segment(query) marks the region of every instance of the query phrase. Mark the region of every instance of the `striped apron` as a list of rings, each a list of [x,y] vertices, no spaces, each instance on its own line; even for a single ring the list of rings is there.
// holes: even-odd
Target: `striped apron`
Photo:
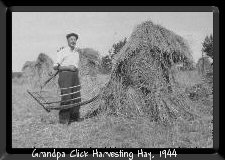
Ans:
[[[71,71],[62,71],[62,72],[59,72],[59,79],[58,79],[58,83],[60,88],[61,88],[61,105],[67,105],[72,103],[78,103],[81,102],[81,98],[78,97],[81,97],[80,91],[81,87],[69,88],[69,87],[77,86],[77,85],[80,85],[78,68],[77,71],[74,72],[71,72]],[[79,118],[79,109],[81,108],[79,106],[78,107],[69,108],[69,109],[63,109],[59,111],[59,122],[65,124],[65,123],[69,123],[70,120],[77,120]],[[65,88],[69,88],[69,89],[65,89]],[[71,99],[74,99],[74,100],[71,100]],[[75,94],[74,92],[76,92]],[[72,92],[73,94],[71,94]]]

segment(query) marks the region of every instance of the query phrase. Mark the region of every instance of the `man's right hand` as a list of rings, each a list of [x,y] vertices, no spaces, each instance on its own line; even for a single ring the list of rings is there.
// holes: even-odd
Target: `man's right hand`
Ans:
[[[53,68],[55,70],[59,70],[60,64],[56,65],[54,65]]]

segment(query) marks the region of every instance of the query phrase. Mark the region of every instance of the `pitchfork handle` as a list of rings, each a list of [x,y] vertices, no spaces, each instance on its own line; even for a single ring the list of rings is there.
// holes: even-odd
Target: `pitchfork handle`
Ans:
[[[45,82],[41,87],[41,89],[50,81],[59,73],[59,70],[57,70],[55,74],[47,80]]]

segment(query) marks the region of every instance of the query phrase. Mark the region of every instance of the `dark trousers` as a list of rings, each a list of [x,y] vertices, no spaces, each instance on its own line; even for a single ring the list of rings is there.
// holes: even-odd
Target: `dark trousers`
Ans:
[[[78,73],[78,69],[76,72],[65,71],[59,72],[59,80],[58,78],[59,87],[61,88],[61,95],[75,92],[80,91],[80,87],[66,89],[62,89],[62,88],[66,88],[75,86],[80,85]],[[80,116],[79,111],[80,107],[74,107],[67,109],[63,109],[59,111],[59,122],[65,124],[65,123],[69,123],[71,121],[79,119]],[[81,102],[81,98],[80,98],[77,97],[81,97],[81,96],[80,92],[77,93],[63,96],[61,96],[61,105],[67,105],[72,103],[74,103],[72,104]],[[73,98],[78,98],[72,101],[69,100],[71,99],[75,99]]]

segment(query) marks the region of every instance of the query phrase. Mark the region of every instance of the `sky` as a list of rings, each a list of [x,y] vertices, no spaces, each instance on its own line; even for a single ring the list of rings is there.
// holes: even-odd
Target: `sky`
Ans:
[[[55,61],[57,50],[61,47],[67,45],[66,34],[73,32],[77,33],[79,36],[77,43],[77,47],[83,48],[86,47],[92,48],[100,52],[101,57],[102,56],[106,55],[114,43],[118,42],[118,41],[130,36],[134,28],[139,24],[147,20],[151,20],[154,23],[159,24],[185,38],[189,43],[195,63],[201,56],[202,43],[207,35],[213,34],[213,12],[12,12],[12,71],[21,71],[23,64],[27,61],[35,61],[40,53],[44,53],[51,57]]]

